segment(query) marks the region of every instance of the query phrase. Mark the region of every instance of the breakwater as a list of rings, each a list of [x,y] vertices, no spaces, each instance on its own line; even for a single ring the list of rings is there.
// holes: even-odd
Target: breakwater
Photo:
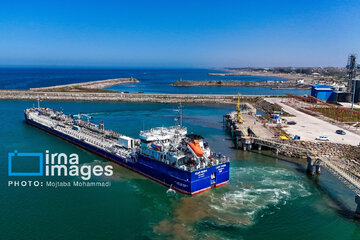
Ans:
[[[95,81],[91,81],[79,83],[60,85],[52,86],[48,87],[34,88],[30,88],[30,91],[52,91],[56,92],[60,91],[75,92],[79,92],[83,91],[90,92],[94,90],[101,90],[107,87],[110,87],[116,85],[131,83],[136,83],[140,81],[134,78],[114,78],[116,79],[99,80]]]
[[[226,87],[264,87],[278,89],[310,89],[310,85],[308,84],[304,84],[296,83],[298,82],[292,80],[286,81],[229,81],[207,81],[189,80],[183,81],[185,80],[179,80],[172,84],[173,86],[182,87],[193,87],[195,86],[200,87],[204,86],[205,87],[217,87],[221,86]]]
[[[211,76],[257,76],[274,77],[288,79],[293,80],[302,79],[306,82],[310,82],[317,78],[313,76],[306,74],[286,73],[278,73],[267,71],[262,71],[236,70],[227,70],[231,72],[225,73],[209,73],[206,75]]]
[[[138,102],[161,103],[176,103],[219,104],[235,104],[238,98],[238,95],[216,95],[194,94],[152,94],[130,93],[108,92],[58,92],[48,91],[50,92],[11,90],[0,90],[0,99],[5,100],[37,100],[37,99],[53,101],[94,101],[117,102]],[[256,95],[248,95],[240,97],[242,101],[254,101],[260,97]]]

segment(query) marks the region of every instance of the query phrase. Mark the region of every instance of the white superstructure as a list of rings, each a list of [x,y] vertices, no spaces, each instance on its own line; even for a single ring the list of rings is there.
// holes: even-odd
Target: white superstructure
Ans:
[[[150,158],[158,160],[183,169],[199,169],[218,164],[221,161],[228,161],[226,157],[220,155],[216,156],[210,150],[208,143],[204,141],[203,137],[191,134],[187,134],[187,130],[185,127],[177,126],[171,127],[161,127],[155,128],[145,131],[141,131],[139,137],[141,141],[141,145],[139,150],[139,153]]]

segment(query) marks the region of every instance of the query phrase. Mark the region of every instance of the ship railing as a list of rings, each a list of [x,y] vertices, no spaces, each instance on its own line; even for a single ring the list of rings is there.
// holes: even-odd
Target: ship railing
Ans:
[[[41,116],[35,116],[31,115],[31,118],[36,121],[48,127],[54,127],[55,124],[51,121],[50,121],[47,119]]]
[[[112,145],[113,143],[109,141],[103,142],[105,141],[99,141],[96,135],[92,133],[90,137],[86,132],[86,134],[67,128],[63,128],[57,127],[57,130],[65,133],[78,139],[81,139],[87,142],[96,146],[99,146],[109,151],[113,151]],[[119,153],[121,154],[119,155],[124,156],[126,157],[128,154],[127,152],[123,151]]]

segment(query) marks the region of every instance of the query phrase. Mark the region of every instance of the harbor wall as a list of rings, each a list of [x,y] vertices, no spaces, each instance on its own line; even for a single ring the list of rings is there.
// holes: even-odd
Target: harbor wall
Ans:
[[[68,90],[81,88],[79,89],[102,89],[116,85],[131,83],[137,83],[140,81],[134,78],[115,78],[117,79],[113,79],[101,80],[84,82],[61,85],[52,86],[46,87],[34,88],[30,88],[30,91],[58,91],[58,89],[66,89]]]
[[[237,95],[216,95],[194,94],[148,94],[136,93],[100,92],[51,92],[32,91],[20,90],[0,90],[0,100],[38,100],[36,99],[52,101],[87,101],[126,102],[172,103],[176,103],[221,104],[236,104],[238,97]],[[272,97],[274,96],[254,95],[248,95],[244,96],[241,96],[241,101],[254,101],[260,97]]]

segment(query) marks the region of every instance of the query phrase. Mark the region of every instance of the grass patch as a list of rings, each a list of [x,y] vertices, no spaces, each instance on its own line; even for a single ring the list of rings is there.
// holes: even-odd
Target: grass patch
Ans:
[[[353,113],[351,118],[351,112],[345,110],[332,108],[313,108],[313,110],[320,113],[324,116],[341,122],[355,122],[360,121],[360,112],[358,109],[357,112],[359,113]]]

